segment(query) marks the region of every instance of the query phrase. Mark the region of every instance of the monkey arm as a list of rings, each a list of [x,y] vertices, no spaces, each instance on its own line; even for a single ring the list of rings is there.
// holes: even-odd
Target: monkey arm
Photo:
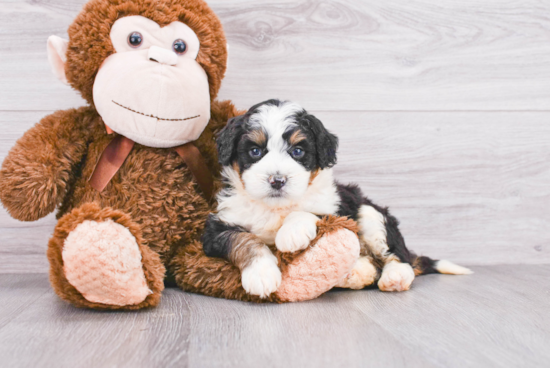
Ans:
[[[77,110],[58,111],[45,117],[18,140],[5,159],[0,170],[0,200],[12,217],[22,221],[34,221],[45,216],[53,211],[63,198],[68,184],[73,177],[75,169],[82,159],[87,149],[88,128],[85,123],[91,121],[91,108],[81,108]]]

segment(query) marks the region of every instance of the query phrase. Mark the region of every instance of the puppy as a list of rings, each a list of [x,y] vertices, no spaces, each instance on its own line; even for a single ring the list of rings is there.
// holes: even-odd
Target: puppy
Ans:
[[[361,255],[348,276],[339,286],[357,290],[377,282],[381,291],[407,291],[416,275],[432,273],[467,274],[469,270],[447,261],[435,261],[426,257],[417,257],[406,248],[404,240],[398,228],[398,221],[384,208],[378,206],[364,196],[356,185],[343,185],[334,181],[332,167],[336,163],[337,137],[326,130],[321,122],[298,105],[289,101],[269,100],[254,106],[244,115],[233,118],[220,133],[217,143],[225,186],[217,196],[218,202],[217,214],[211,214],[207,220],[205,232],[202,239],[205,255],[227,259],[241,270],[242,285],[249,294],[265,297],[276,291],[282,281],[277,259],[266,245],[273,245],[282,252],[295,252],[306,248],[315,237],[319,216],[330,215],[346,216],[358,222],[360,230]]]

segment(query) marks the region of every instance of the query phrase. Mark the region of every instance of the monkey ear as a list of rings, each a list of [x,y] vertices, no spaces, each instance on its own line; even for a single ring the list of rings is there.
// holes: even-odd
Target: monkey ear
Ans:
[[[315,138],[315,145],[317,153],[317,164],[320,169],[324,169],[335,165],[337,161],[337,157],[336,153],[338,148],[338,140],[337,136],[329,132],[324,126],[321,121],[314,116],[307,113],[304,117],[306,124],[311,130]]]
[[[243,132],[244,114],[230,119],[227,124],[219,133],[217,140],[217,145],[219,157],[219,161],[222,166],[226,166],[230,165],[235,152],[236,152],[238,139],[239,139]]]
[[[48,38],[47,45],[48,59],[52,69],[53,73],[65,84],[69,84],[66,77],[65,72],[66,54],[68,46],[69,41],[61,38],[57,36],[51,36]]]

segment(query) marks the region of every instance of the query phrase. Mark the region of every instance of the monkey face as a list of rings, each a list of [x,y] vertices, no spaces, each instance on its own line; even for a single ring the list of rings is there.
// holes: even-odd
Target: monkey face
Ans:
[[[116,52],[105,59],[96,76],[93,88],[93,96],[95,107],[107,126],[116,132],[144,145],[162,148],[173,147],[198,139],[210,119],[210,99],[208,78],[204,70],[196,61],[200,46],[199,40],[194,31],[182,22],[174,22],[162,28],[156,22],[141,16],[128,16],[115,21],[110,33],[111,40]]]

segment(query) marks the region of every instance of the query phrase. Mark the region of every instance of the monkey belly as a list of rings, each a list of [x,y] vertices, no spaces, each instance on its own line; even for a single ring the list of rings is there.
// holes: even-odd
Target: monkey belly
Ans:
[[[136,145],[120,169],[101,193],[90,187],[88,180],[102,151],[91,145],[88,158],[84,164],[81,176],[74,185],[74,189],[67,194],[70,204],[62,206],[58,216],[62,215],[73,208],[89,202],[96,202],[103,208],[108,207],[123,211],[131,216],[132,220],[141,225],[144,243],[159,254],[165,264],[175,253],[177,247],[189,244],[201,236],[208,213],[215,209],[203,197],[193,177],[182,160],[173,149],[158,149]]]

